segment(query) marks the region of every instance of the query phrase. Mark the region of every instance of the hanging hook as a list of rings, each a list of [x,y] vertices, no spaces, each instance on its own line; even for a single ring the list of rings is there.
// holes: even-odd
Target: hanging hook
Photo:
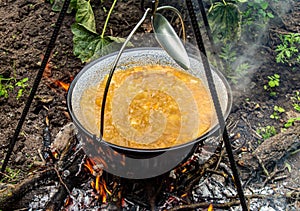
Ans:
[[[156,10],[157,12],[158,3],[159,5],[159,0],[152,0],[151,3],[151,8],[152,14],[155,14]],[[149,8],[149,7],[145,8],[145,1],[143,0],[141,0],[141,4],[139,5],[141,5],[141,9],[142,11],[146,11],[147,8]]]
[[[152,0],[152,15],[154,15],[156,13],[159,2],[159,0]]]

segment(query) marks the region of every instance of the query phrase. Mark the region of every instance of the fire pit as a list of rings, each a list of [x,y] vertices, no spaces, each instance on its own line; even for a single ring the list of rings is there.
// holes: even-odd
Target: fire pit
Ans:
[[[101,84],[109,72],[117,53],[111,54],[94,61],[85,67],[76,77],[70,86],[67,98],[68,108],[74,122],[78,130],[78,136],[83,144],[83,148],[90,157],[107,172],[126,178],[140,179],[153,177],[162,174],[175,167],[187,157],[198,144],[202,142],[219,128],[208,89],[203,66],[198,57],[194,55],[189,55],[191,66],[190,70],[182,70],[165,51],[159,48],[134,48],[124,52],[118,62],[117,71],[124,73],[132,68],[151,67],[155,74],[143,75],[143,71],[136,71],[132,74],[122,75],[116,73],[113,77],[124,77],[123,84],[132,76],[131,85],[125,86],[112,83],[110,90],[114,95],[108,95],[108,111],[105,115],[106,120],[112,119],[110,124],[105,121],[103,140],[99,138],[99,128],[100,110],[95,109],[97,102],[102,97]],[[164,135],[165,126],[170,120],[171,116],[163,116],[163,110],[157,110],[149,114],[148,125],[150,129],[143,132],[147,135],[139,134],[135,128],[123,129],[127,127],[133,127],[132,118],[126,116],[130,111],[130,106],[135,97],[148,90],[154,90],[162,95],[170,95],[180,114],[178,137],[174,138],[173,144],[163,145],[156,141]],[[224,77],[217,71],[213,69],[213,74],[224,117],[228,117],[231,107],[231,94],[229,86]],[[179,80],[176,75],[181,74],[187,77],[187,81],[192,81],[198,86],[208,94],[197,100],[197,91],[191,91],[191,84],[181,83],[186,79]],[[116,142],[109,140],[109,136],[116,137],[111,135],[109,130],[115,130],[120,133],[118,138],[127,141],[131,138],[137,143],[124,145],[122,141]],[[176,71],[158,72],[160,68],[165,67]],[[147,101],[145,100],[136,107],[144,107]],[[155,104],[151,104],[149,110],[154,110]],[[88,97],[85,96],[90,89],[92,94]],[[142,85],[137,85],[140,79]],[[150,92],[150,98],[155,98]],[[82,101],[88,101],[85,105]]]

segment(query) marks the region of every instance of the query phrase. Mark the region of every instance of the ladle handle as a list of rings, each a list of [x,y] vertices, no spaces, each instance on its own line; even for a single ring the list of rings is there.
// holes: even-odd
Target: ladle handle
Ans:
[[[186,40],[186,35],[184,23],[183,19],[179,10],[178,11],[175,7],[169,6],[162,6],[158,8],[157,7],[157,11],[164,10],[162,9],[167,9],[172,11],[177,14],[180,20],[182,28],[182,38],[185,44]]]
[[[126,46],[135,32],[139,28],[146,18],[148,14],[148,12],[152,9],[148,8],[145,12],[143,16],[128,36],[121,48],[114,61],[111,69],[106,83],[102,101],[101,109],[100,124],[100,134],[99,141],[102,141],[104,130],[104,116],[106,101],[107,96],[109,88],[112,78],[113,75],[119,60]]]

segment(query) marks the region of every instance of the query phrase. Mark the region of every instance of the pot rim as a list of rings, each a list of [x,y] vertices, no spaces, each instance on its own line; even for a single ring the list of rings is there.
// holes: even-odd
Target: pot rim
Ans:
[[[71,101],[74,87],[81,76],[92,66],[100,61],[118,54],[118,51],[104,56],[97,59],[89,63],[83,67],[73,80],[70,85],[67,94],[67,105],[68,111],[71,116],[72,121],[74,122],[77,128],[90,138],[97,141],[102,144],[121,150],[121,151],[145,153],[156,153],[163,152],[175,149],[179,149],[188,146],[192,145],[204,140],[211,135],[217,131],[220,127],[218,120],[217,124],[208,131],[199,137],[190,141],[177,145],[169,147],[164,148],[152,149],[147,149],[133,148],[121,146],[108,142],[103,139],[101,139],[94,134],[93,134],[84,127],[77,118],[73,111]],[[224,120],[229,116],[232,106],[232,92],[229,84],[224,75],[219,71],[211,66],[211,71],[217,74],[217,75],[221,80],[226,88],[228,99],[227,106],[223,114]],[[127,52],[141,51],[150,50],[158,50],[165,51],[161,48],[157,47],[138,47],[124,50],[123,54]],[[188,54],[189,57],[195,59],[199,62],[199,58],[192,54]],[[213,101],[213,106],[215,106],[214,103]],[[210,92],[208,88],[209,94]]]

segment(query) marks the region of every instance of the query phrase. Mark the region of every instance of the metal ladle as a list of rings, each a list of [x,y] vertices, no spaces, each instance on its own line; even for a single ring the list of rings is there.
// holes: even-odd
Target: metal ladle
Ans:
[[[171,57],[175,60],[176,63],[186,70],[190,68],[190,63],[188,55],[183,44],[175,31],[171,25],[168,21],[164,16],[160,14],[155,12],[152,16],[151,20],[154,33],[156,39],[160,45],[169,55]],[[163,7],[159,7],[156,11],[162,10],[164,9],[168,9],[176,13],[179,17],[182,25],[183,34],[184,42],[185,40],[185,33],[183,21],[179,11],[175,8],[170,6],[164,6]]]
[[[185,36],[184,24],[180,12],[175,8],[170,6],[166,6],[160,7],[156,9],[156,7],[152,11],[152,25],[156,39],[160,45],[177,64],[181,67],[186,70],[190,68],[190,64],[188,56],[183,44],[175,31],[171,25],[166,18],[162,15],[155,12],[165,9],[171,10],[176,13],[179,17],[182,25],[183,33]],[[143,16],[128,36],[118,53],[112,65],[106,84],[104,92],[103,97],[101,108],[100,123],[100,134],[99,141],[102,141],[104,129],[104,114],[106,102],[108,91],[113,74],[116,68],[118,62],[125,48],[129,42],[131,38],[136,31],[141,25],[144,21],[151,10],[149,7],[145,12]],[[156,1],[156,5],[158,4],[158,1]]]

